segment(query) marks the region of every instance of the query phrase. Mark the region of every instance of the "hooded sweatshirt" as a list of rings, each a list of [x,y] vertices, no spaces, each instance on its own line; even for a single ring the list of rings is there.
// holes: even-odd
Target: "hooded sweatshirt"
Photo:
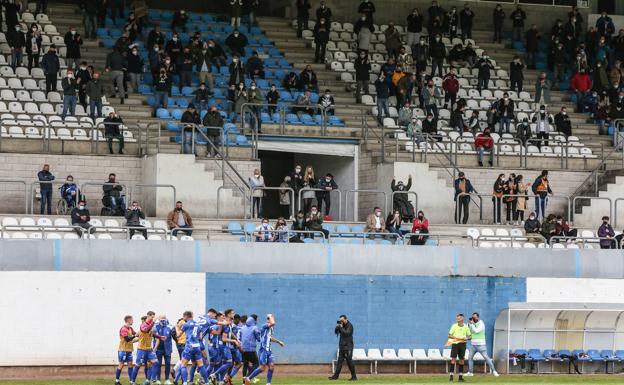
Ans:
[[[246,325],[241,328],[241,338],[242,348],[243,352],[256,352],[256,343],[260,341],[260,332],[258,328],[254,319],[250,317],[246,320]]]

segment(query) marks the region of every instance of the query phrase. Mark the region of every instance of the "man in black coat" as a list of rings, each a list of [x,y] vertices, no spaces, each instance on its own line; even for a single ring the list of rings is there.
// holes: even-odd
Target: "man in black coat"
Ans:
[[[360,3],[360,4],[358,8],[358,14],[365,14],[367,22],[371,24],[371,26],[374,22],[373,19],[373,15],[376,11],[375,5],[369,0],[365,0]]]
[[[325,1],[321,0],[319,8],[316,10],[316,14],[317,22],[318,22],[323,18],[324,18],[327,25],[331,27],[331,21],[332,13],[331,9],[327,6]]]
[[[56,53],[56,46],[52,43],[47,53],[43,57],[40,64],[44,72],[45,77],[46,89],[46,94],[52,91],[57,91],[57,77],[60,70],[60,64],[59,59]]]
[[[434,77],[435,75],[436,68],[438,68],[439,77],[443,77],[442,69],[443,65],[444,58],[446,57],[446,49],[444,44],[441,40],[441,37],[438,33],[430,46],[429,52],[431,59],[431,77]]]
[[[314,39],[316,48],[315,51],[315,63],[319,63],[324,64],[325,62],[326,46],[329,40],[330,27],[324,18],[321,18],[315,26],[314,31]]]
[[[335,373],[328,378],[331,380],[337,380],[339,377],[343,363],[346,359],[346,362],[351,374],[351,380],[357,380],[355,369],[352,359],[354,345],[353,340],[353,326],[347,318],[346,315],[340,315],[335,328],[335,334],[339,336],[339,350]]]
[[[571,134],[571,122],[569,117],[567,114],[566,108],[564,105],[559,113],[555,115],[555,123],[556,131],[561,132],[567,139]]]
[[[472,39],[472,33],[474,14],[470,8],[468,4],[465,4],[464,9],[460,13],[460,25],[462,33],[462,40],[467,38]]]
[[[531,28],[527,31],[526,36],[526,61],[530,69],[535,69],[536,62],[535,58],[538,47],[538,43],[540,35],[535,24],[533,24]]]
[[[123,154],[124,142],[124,137],[122,133],[122,129],[123,121],[115,112],[110,112],[108,117],[104,119],[104,123],[105,131],[104,135],[107,141],[108,148],[110,154],[113,154],[113,146],[112,148],[113,139],[117,139],[119,143],[118,152],[119,154]]]
[[[494,34],[493,42],[497,42],[500,44],[502,40],[502,29],[503,25],[506,15],[500,4],[497,4],[493,12],[493,16]]]
[[[523,73],[524,65],[520,57],[516,55],[510,63],[510,73],[509,71],[510,79],[510,88],[513,92],[517,88],[518,93],[522,92],[523,88],[523,80],[524,78]]]
[[[308,29],[309,14],[309,10],[311,7],[309,0],[296,0],[297,18],[297,36],[301,39],[303,28]]]
[[[26,41],[25,34],[21,30],[20,24],[16,26],[8,31],[6,39],[8,44],[11,49],[11,66],[14,71],[17,66],[21,66],[22,64],[23,53],[26,45]]]
[[[79,66],[81,55],[81,49],[80,47],[83,43],[82,39],[79,33],[77,32],[76,27],[72,26],[68,32],[64,35],[64,40],[66,47],[66,58],[68,69],[72,69],[76,70]]]
[[[524,25],[526,18],[526,13],[521,9],[520,5],[517,5],[517,8],[511,13],[510,18],[513,22],[512,35],[512,41],[516,42],[517,41],[521,41],[522,36],[524,32]]]
[[[362,91],[365,95],[369,95],[369,86],[371,65],[368,56],[367,52],[360,52],[358,57],[354,63],[356,82],[356,97],[357,103],[361,103],[361,99]]]
[[[237,55],[244,58],[244,48],[248,45],[248,41],[247,37],[243,34],[241,34],[238,30],[234,30],[233,33],[226,38],[225,43],[230,49],[233,55]]]

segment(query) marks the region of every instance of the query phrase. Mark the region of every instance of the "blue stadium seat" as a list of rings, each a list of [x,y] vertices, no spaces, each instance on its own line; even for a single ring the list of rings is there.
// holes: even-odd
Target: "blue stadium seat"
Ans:
[[[181,131],[181,125],[175,122],[171,121],[169,121],[168,123],[167,121],[166,128],[167,130],[177,132]]]
[[[168,110],[164,108],[159,108],[157,111],[157,117],[161,119],[170,119],[171,117],[171,116]]]
[[[546,360],[544,356],[541,352],[540,349],[529,349],[528,354],[528,358],[529,356],[532,361],[544,361]]]
[[[104,48],[111,49],[113,48],[115,44],[115,40],[113,39],[107,39],[109,38],[102,40],[102,44]]]
[[[148,85],[144,84],[140,84],[138,89],[139,93],[144,94],[142,95],[150,94],[152,93],[151,89]]]
[[[194,91],[192,87],[189,87],[187,86],[182,88],[182,95],[187,96],[192,96]]]
[[[332,224],[324,223],[322,224],[322,228],[330,232],[330,233],[334,233],[334,226]]]
[[[235,139],[236,141],[236,145],[241,146],[247,146],[249,143],[247,137],[243,135],[236,135]]]
[[[172,108],[176,107],[176,98],[170,97],[167,100],[167,106],[168,108]]]
[[[599,350],[595,349],[589,349],[587,352],[588,355],[592,362],[593,361],[597,362],[601,362],[605,361],[601,354]]]
[[[176,86],[172,86],[172,91],[170,96],[182,96],[178,87]]]
[[[233,235],[243,235],[244,233],[241,224],[237,222],[229,222],[228,225],[228,231]]]
[[[355,233],[363,233],[365,229],[365,225],[357,224],[353,226],[351,231]]]
[[[612,362],[614,361],[618,361],[618,359],[616,355],[613,350],[607,349],[605,349],[601,351],[600,354],[604,361]]]
[[[178,106],[182,108],[186,108],[188,107],[189,103],[188,99],[184,98],[178,98],[176,101],[177,106]]]
[[[336,226],[336,233],[340,234],[343,233],[348,233],[350,232],[350,228],[349,225],[344,224],[340,224]],[[343,234],[345,235],[339,235],[342,236],[349,237],[353,235],[347,234]]]
[[[243,228],[245,233],[250,234],[252,234],[255,230],[257,226],[253,223],[248,223],[250,222],[246,223],[245,223]]]
[[[591,360],[589,356],[585,357],[581,357],[580,355],[584,353],[585,353],[585,351],[581,349],[576,349],[572,351],[572,355],[575,356],[578,361],[589,361]]]
[[[147,99],[147,104],[150,106],[154,106],[156,102],[155,96],[149,96]]]
[[[104,28],[97,28],[96,32],[96,36],[101,39],[106,38],[109,36],[108,30]]]
[[[552,349],[545,349],[543,353],[544,359],[547,361],[552,361],[557,362],[564,361],[559,357],[552,357],[553,354],[557,354],[557,351],[556,351]]]
[[[183,114],[183,110],[179,109],[174,109],[171,114],[172,118],[176,120],[180,120],[181,119]]]
[[[109,35],[112,37],[110,38],[116,39],[120,38],[122,34],[121,30],[117,29],[112,29],[110,30],[109,31]]]

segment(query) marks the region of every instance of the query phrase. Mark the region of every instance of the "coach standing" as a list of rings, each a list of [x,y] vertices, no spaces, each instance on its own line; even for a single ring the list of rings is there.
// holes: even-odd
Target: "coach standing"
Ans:
[[[351,381],[357,380],[355,369],[352,359],[353,350],[354,346],[353,341],[353,326],[349,321],[345,315],[340,315],[335,328],[335,334],[339,336],[339,351],[337,363],[334,375],[329,377],[330,380],[337,380],[341,372],[343,363],[346,359],[351,375]]]

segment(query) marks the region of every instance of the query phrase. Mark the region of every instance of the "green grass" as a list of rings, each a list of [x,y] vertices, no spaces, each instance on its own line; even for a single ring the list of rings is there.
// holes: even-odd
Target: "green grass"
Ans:
[[[619,385],[623,383],[621,375],[589,375],[585,376],[563,375],[514,375],[510,376],[502,376],[497,378],[490,376],[477,376],[466,379],[466,383],[485,384],[542,384],[546,385],[565,384],[590,384]],[[362,376],[356,384],[379,385],[408,385],[449,384],[447,375],[429,376],[393,376],[381,375],[379,376]],[[104,380],[12,380],[0,381],[0,385],[111,385],[115,382],[110,379]],[[344,379],[337,381],[329,381],[324,377],[306,377],[302,376],[294,377],[280,377],[277,372],[272,385],[323,385],[352,384]],[[260,378],[258,385],[265,385],[265,378]],[[128,384],[127,379],[122,379],[124,385]],[[233,384],[237,385],[241,383],[237,381]]]

